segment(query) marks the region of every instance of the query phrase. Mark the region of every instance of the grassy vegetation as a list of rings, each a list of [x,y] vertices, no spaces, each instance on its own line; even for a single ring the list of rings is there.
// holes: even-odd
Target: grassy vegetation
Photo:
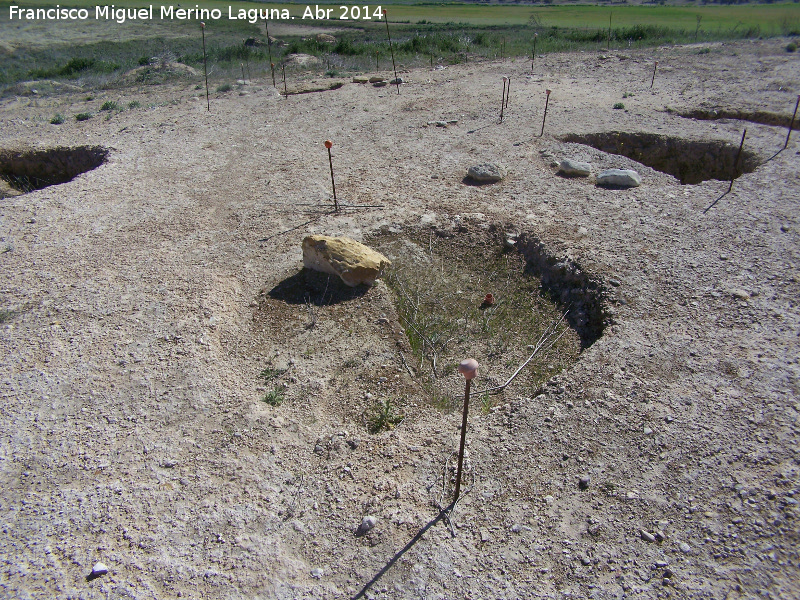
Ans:
[[[367,416],[368,428],[371,433],[377,433],[383,430],[391,430],[404,419],[404,415],[398,413],[391,399],[388,398],[383,401],[377,401]]]
[[[275,407],[280,406],[283,402],[285,398],[285,388],[279,385],[267,392],[263,398],[263,401],[268,404]]]
[[[474,357],[481,365],[480,377],[492,376],[496,383],[504,382],[530,354],[529,346],[534,345],[543,333],[561,314],[560,309],[541,294],[538,280],[525,274],[525,261],[516,251],[503,252],[501,241],[496,239],[477,240],[466,236],[443,240],[432,235],[429,239],[415,240],[417,248],[410,251],[406,239],[376,239],[373,243],[392,258],[393,265],[385,280],[395,294],[399,317],[418,365],[417,372],[423,374],[421,380],[435,403],[442,408],[451,408],[453,391],[464,383],[454,368],[464,357]],[[569,330],[548,353],[533,361],[515,381],[514,386],[519,393],[532,393],[545,380],[571,363],[580,352],[580,341],[575,331]],[[486,411],[492,406],[490,398],[482,399]],[[490,305],[484,301],[487,293],[494,295]]]
[[[405,3],[385,6],[389,12],[397,62],[404,66],[423,66],[433,59],[444,64],[504,56],[531,56],[533,33],[538,34],[537,53],[635,47],[783,35],[800,35],[800,3],[721,6],[617,6],[559,5],[555,6]],[[0,92],[22,81],[49,79],[76,82],[82,86],[99,88],[132,83],[124,74],[138,68],[135,83],[154,84],[180,77],[194,78],[193,74],[164,68],[167,64],[182,63],[202,72],[203,56],[198,22],[160,21],[156,4],[154,21],[94,21],[94,15],[84,23],[88,35],[69,23],[43,23],[34,28],[18,28],[6,22],[0,23],[0,53],[11,47],[0,62]],[[338,28],[335,45],[318,42],[314,37],[281,36],[286,45],[272,45],[273,61],[279,64],[287,54],[301,52],[322,57],[321,73],[345,75],[349,72],[374,70],[376,53],[385,69],[389,54],[384,23],[377,21],[304,21],[300,19],[304,5],[290,4],[231,2],[232,10],[286,6],[297,18],[290,23]],[[243,61],[254,77],[269,78],[269,53],[266,46],[245,46],[243,39],[266,40],[264,24],[227,19],[229,2],[200,1],[200,7],[221,9],[224,18],[207,23],[206,41],[211,79],[217,83],[240,77]],[[60,6],[96,6],[88,0],[69,0]],[[25,7],[52,6],[52,1],[30,0]],[[114,4],[119,7],[140,6],[139,0],[122,0]],[[10,2],[2,1],[0,11],[6,15]],[[339,16],[338,4],[327,4],[334,9],[331,16]]]

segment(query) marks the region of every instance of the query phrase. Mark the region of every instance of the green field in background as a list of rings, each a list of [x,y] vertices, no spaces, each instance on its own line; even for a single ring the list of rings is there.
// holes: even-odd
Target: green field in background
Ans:
[[[532,15],[544,26],[592,28],[607,27],[610,13],[613,26],[653,25],[694,31],[698,16],[702,17],[701,27],[705,29],[730,29],[734,27],[759,27],[766,33],[777,34],[787,27],[800,22],[800,3],[717,6],[599,6],[593,5],[551,6],[447,4],[382,4],[389,14],[390,21],[425,21],[437,23],[455,22],[476,25],[523,25],[528,23]],[[320,24],[316,21],[299,19],[306,3],[223,2],[215,0],[202,0],[183,4],[184,8],[198,4],[202,8],[217,8],[223,11],[226,18],[229,5],[236,11],[240,8],[287,8],[297,17],[290,24]],[[93,7],[101,3],[94,1],[59,1],[60,6]],[[139,7],[149,5],[139,0],[116,0],[113,5],[120,7]],[[0,3],[0,27],[8,23],[10,2]],[[54,6],[53,0],[25,0],[22,5],[26,7]],[[338,7],[341,3],[319,3],[320,7]],[[153,3],[154,7],[172,4],[177,7],[176,3]],[[323,22],[330,26],[335,20]],[[339,11],[335,9],[333,15],[338,16]],[[363,3],[350,2],[349,6]]]

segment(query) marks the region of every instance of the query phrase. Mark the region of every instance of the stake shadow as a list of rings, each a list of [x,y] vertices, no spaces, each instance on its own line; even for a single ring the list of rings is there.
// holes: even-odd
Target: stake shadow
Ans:
[[[706,214],[712,208],[723,198],[730,193],[731,190],[727,190],[713,202],[705,209],[703,210],[703,214]]]
[[[779,150],[773,155],[762,162],[762,164],[767,164],[765,163],[769,162],[774,159],[786,149],[787,148],[782,148]]]
[[[327,306],[360,298],[370,290],[368,286],[362,285],[350,287],[343,283],[338,276],[303,268],[297,273],[280,282],[267,293],[271,298],[291,304],[304,304],[309,303],[319,306]]]
[[[439,512],[435,518],[429,522],[400,550],[389,560],[385,566],[381,568],[378,572],[351,600],[358,600],[365,597],[365,594],[369,591],[372,586],[376,584],[381,577],[392,568],[397,561],[421,539],[424,534],[437,523],[446,517],[447,511],[452,510],[454,502]]]
[[[468,135],[490,127],[493,125],[500,124],[497,122],[493,122],[486,125],[477,128],[472,130],[467,131]]]

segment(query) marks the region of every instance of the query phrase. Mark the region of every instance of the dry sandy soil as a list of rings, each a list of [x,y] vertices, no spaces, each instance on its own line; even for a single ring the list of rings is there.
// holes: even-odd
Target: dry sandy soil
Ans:
[[[106,163],[67,183],[0,200],[0,307],[5,311],[0,329],[0,588],[5,598],[800,598],[799,469],[800,133],[783,152],[786,128],[732,120],[691,120],[664,109],[723,108],[791,115],[800,85],[800,63],[776,40],[675,48],[547,56],[535,62],[509,61],[405,72],[401,91],[349,83],[337,90],[281,98],[265,80],[212,98],[210,114],[193,83],[70,96],[7,99],[0,104],[0,149],[100,146],[110,149]],[[312,232],[366,239],[380,232],[436,231],[437,244],[490,232],[519,234],[517,246],[555,292],[592,303],[602,335],[573,364],[538,389],[510,386],[496,411],[472,410],[468,437],[470,493],[457,505],[450,528],[435,506],[445,462],[457,448],[461,414],[434,407],[399,355],[411,358],[386,284],[314,309],[315,327],[303,297],[300,240]],[[562,141],[562,135],[616,131],[667,134],[691,141],[723,140],[737,147],[743,127],[761,166],[732,185],[715,179],[691,186],[625,157]],[[557,177],[552,161],[567,157],[588,160],[594,168],[634,167],[644,181],[630,190],[597,188],[592,179]],[[369,434],[362,415],[380,398],[396,399],[407,418],[393,431]],[[462,182],[467,166],[488,160],[502,163],[509,175],[496,185],[474,186]],[[333,139],[339,198],[345,203],[383,206],[331,212],[325,138]],[[258,373],[277,368],[287,400],[276,408],[262,401],[266,388]],[[143,104],[105,119],[98,107],[109,99]],[[497,124],[503,74],[513,77],[506,119]],[[539,136],[546,87],[553,90],[544,137]],[[365,514],[378,518],[373,530],[355,535]],[[87,577],[98,560],[109,566],[107,575]],[[79,124],[71,116],[88,109],[98,116]],[[494,377],[493,364],[485,364],[477,385]],[[70,117],[63,125],[48,124],[56,111]],[[661,61],[653,90],[650,81],[654,58]],[[427,125],[436,120],[458,120],[446,128]],[[449,383],[455,395],[462,384],[454,374]]]

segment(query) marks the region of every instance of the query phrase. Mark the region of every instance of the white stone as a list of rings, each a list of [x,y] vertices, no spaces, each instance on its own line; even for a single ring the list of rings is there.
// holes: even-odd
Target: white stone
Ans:
[[[629,187],[637,187],[641,184],[642,180],[640,176],[636,171],[619,169],[609,169],[598,174],[597,179],[597,185],[604,186]]]
[[[363,534],[369,531],[375,527],[377,523],[377,517],[370,515],[368,515],[363,517],[361,524],[359,527],[359,532]]]
[[[500,166],[493,163],[483,163],[469,168],[467,175],[472,180],[483,183],[486,182],[492,183],[497,182],[503,179],[505,175],[502,168]]]
[[[560,162],[559,168],[559,172],[568,176],[589,176],[591,172],[591,166],[589,163],[576,161],[569,159],[565,159]]]

